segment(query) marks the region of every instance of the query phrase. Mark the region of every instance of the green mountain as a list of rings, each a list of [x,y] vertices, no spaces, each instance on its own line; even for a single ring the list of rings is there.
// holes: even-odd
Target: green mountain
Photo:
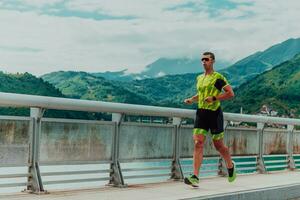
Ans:
[[[56,87],[65,95],[72,98],[76,98],[114,102],[120,102],[136,104],[155,105],[169,107],[184,107],[183,103],[183,99],[196,93],[195,84],[196,74],[170,75],[158,78],[138,80],[129,82],[113,81],[107,80],[101,77],[97,77],[92,74],[84,72],[69,72],[54,72],[43,76],[42,78]]]
[[[22,73],[12,74],[7,74],[0,71],[0,92],[2,92],[36,95],[56,97],[65,97],[60,91],[51,84],[47,82],[45,82],[42,78],[38,78],[28,73],[20,74]],[[77,118],[92,119],[96,117],[89,113],[71,111],[51,110],[47,110],[44,115],[46,117],[52,117],[73,118]],[[0,110],[0,115],[10,115],[25,116],[29,116],[30,112],[28,108],[10,108],[2,107]],[[98,118],[102,118],[99,115]]]
[[[46,96],[63,97],[62,93],[52,85],[47,82],[45,82],[42,78],[38,78],[28,73],[20,74],[21,73],[13,74],[7,74],[0,71],[0,91],[3,92],[9,92],[13,93],[26,94],[39,95]]]
[[[183,74],[181,75],[169,75],[158,78],[145,79],[141,80],[137,80],[127,83],[122,83],[122,85],[126,87],[129,91],[135,92],[144,96],[148,96],[148,98],[152,98],[155,102],[153,104],[162,106],[167,107],[187,107],[182,103],[185,98],[195,94],[196,90],[195,83],[197,74]]]
[[[103,72],[91,73],[91,74],[97,77],[102,77],[108,80],[121,81],[131,81],[137,79],[137,78],[134,74],[130,74],[126,73],[127,69],[125,69],[125,70],[113,72],[108,71],[101,73]]]
[[[260,110],[261,106],[265,104],[279,112],[279,115],[300,116],[300,53],[294,57],[294,58],[279,65],[275,67],[271,70],[265,72],[260,75],[236,88],[236,94],[235,98],[231,101],[224,102],[224,109],[233,112],[239,112],[241,106],[246,113],[256,113]]]
[[[92,100],[96,100],[114,102],[124,102],[134,104],[144,104],[146,105],[153,104],[152,99],[148,97],[127,89],[126,87],[123,87],[123,82],[115,83],[109,80],[104,79],[103,77],[99,77],[89,73],[84,72],[80,72],[68,71],[67,72],[59,71],[60,72],[55,72],[41,76],[44,80],[52,84],[57,88],[65,95],[69,97],[74,98]]]
[[[28,73],[20,74],[21,73],[13,74],[8,74],[1,72],[0,73],[0,91],[3,92],[15,93],[24,94],[41,95],[46,96],[63,97],[62,93],[52,85],[44,81],[40,78],[38,78]],[[1,109],[0,107],[0,114],[3,115],[29,115],[29,109],[23,108],[6,108],[2,107]]]
[[[226,76],[233,87],[236,87],[258,75],[265,71],[269,70],[273,67],[283,62],[293,58],[296,54],[300,53],[300,38],[295,39],[290,39],[283,42],[275,45],[269,48],[262,52],[257,52],[237,62],[228,68],[224,69],[219,72],[223,73]]]

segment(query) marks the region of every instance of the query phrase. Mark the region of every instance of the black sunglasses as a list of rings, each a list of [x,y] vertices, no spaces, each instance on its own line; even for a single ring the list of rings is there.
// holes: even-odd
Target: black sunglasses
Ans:
[[[201,61],[209,61],[211,59],[207,58],[202,58]]]

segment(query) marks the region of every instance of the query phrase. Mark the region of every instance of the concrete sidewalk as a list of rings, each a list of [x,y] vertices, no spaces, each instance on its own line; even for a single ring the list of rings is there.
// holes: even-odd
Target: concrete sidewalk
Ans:
[[[300,171],[285,171],[276,173],[245,175],[239,175],[234,183],[228,183],[226,177],[218,177],[203,179],[200,182],[199,188],[193,188],[186,185],[181,182],[169,182],[153,184],[131,185],[126,188],[117,188],[107,187],[99,189],[68,191],[50,191],[50,194],[40,195],[22,193],[13,195],[1,196],[0,197],[9,200],[72,200],[125,200],[132,200],[136,199],[141,200],[151,200],[188,199],[268,199],[272,200],[279,199],[285,199],[300,198]]]

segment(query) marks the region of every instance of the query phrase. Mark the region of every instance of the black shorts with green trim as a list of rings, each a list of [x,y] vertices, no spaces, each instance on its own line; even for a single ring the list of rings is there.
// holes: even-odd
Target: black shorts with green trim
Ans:
[[[193,130],[194,135],[200,134],[207,135],[207,134],[209,130],[212,135],[212,139],[215,140],[222,139],[224,136],[224,124],[223,113],[221,107],[220,107],[215,111],[204,109],[197,109],[195,122],[194,125],[194,132]]]

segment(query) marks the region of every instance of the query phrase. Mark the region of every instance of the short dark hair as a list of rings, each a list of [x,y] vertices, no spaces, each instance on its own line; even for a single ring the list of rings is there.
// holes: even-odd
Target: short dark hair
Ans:
[[[215,55],[211,52],[204,52],[203,55],[209,55],[214,61],[215,59]]]

